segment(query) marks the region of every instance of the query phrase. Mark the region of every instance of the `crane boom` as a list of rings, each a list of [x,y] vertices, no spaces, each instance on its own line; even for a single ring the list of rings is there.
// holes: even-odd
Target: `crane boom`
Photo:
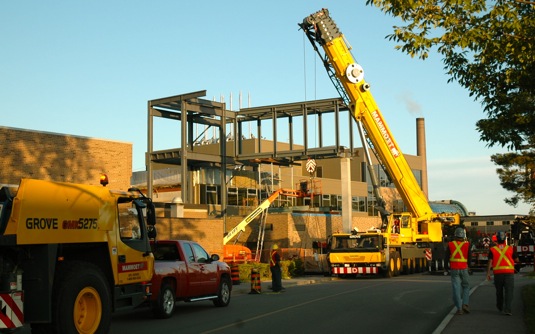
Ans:
[[[238,224],[225,235],[223,241],[224,246],[240,232],[245,232],[245,227],[249,224],[263,212],[269,208],[273,201],[278,198],[281,194],[287,196],[298,197],[302,196],[300,191],[288,189],[281,188],[274,192]]]
[[[326,8],[306,17],[300,26],[305,32],[316,51],[320,54],[329,75],[342,97],[348,105],[355,120],[362,123],[367,135],[380,159],[393,181],[409,211],[419,220],[429,220],[432,214],[432,210],[412,171],[388,126],[370,91],[370,86],[364,79],[364,72],[361,66],[356,63],[344,38]],[[319,52],[316,44],[320,45],[325,53],[325,57]]]

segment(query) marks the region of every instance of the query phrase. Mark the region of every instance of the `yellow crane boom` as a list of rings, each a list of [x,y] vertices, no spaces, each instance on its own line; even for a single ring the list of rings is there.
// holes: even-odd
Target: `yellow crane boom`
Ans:
[[[442,237],[440,222],[447,221],[453,223],[459,221],[458,215],[442,214],[433,213],[426,196],[420,187],[405,157],[400,149],[370,91],[370,86],[364,79],[364,72],[362,68],[353,57],[343,35],[338,28],[326,8],[304,18],[300,26],[304,31],[316,51],[322,59],[331,80],[351,111],[353,118],[364,127],[366,134],[381,162],[390,176],[413,219],[420,223],[418,230],[414,229],[417,234],[424,233],[429,235],[430,241],[439,241]],[[325,54],[320,53],[317,45],[321,46]]]

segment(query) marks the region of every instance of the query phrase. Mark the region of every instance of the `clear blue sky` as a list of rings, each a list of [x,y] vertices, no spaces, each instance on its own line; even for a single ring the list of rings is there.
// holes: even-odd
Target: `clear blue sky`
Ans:
[[[11,127],[133,142],[133,171],[144,170],[144,154],[146,150],[147,100],[207,89],[207,99],[234,96],[233,109],[238,110],[237,95],[242,91],[245,108],[249,94],[252,106],[258,106],[337,97],[336,92],[308,42],[296,25],[306,16],[326,7],[353,48],[353,55],[364,68],[366,80],[371,84],[373,94],[402,150],[408,154],[416,154],[415,118],[425,117],[426,127],[430,200],[455,199],[477,214],[526,214],[530,210],[526,204],[515,208],[505,205],[503,199],[512,195],[501,188],[489,155],[505,150],[498,148],[486,148],[475,129],[475,122],[484,116],[481,106],[456,84],[448,84],[440,58],[436,53],[424,61],[414,59],[394,49],[394,43],[386,39],[396,21],[375,8],[363,6],[363,1],[241,1],[42,1],[2,1],[0,5],[0,65],[1,125]],[[179,147],[178,124],[157,123],[156,149]]]

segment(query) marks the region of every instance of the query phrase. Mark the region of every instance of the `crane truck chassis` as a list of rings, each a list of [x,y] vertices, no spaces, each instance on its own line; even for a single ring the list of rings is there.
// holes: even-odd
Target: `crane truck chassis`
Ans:
[[[357,123],[365,151],[368,167],[372,165],[369,150],[374,152],[377,159],[395,186],[407,208],[407,212],[391,214],[387,211],[373,169],[369,168],[375,196],[380,208],[382,223],[380,229],[366,232],[346,231],[332,235],[328,257],[331,267],[331,273],[336,275],[359,274],[376,274],[381,272],[388,277],[404,272],[408,273],[420,270],[427,261],[437,264],[434,269],[444,269],[445,242],[448,228],[460,225],[460,217],[458,213],[434,213],[431,208],[427,199],[389,128],[370,91],[370,86],[364,79],[364,70],[354,59],[344,37],[325,8],[306,17],[299,25],[320,57],[333,84],[348,107],[353,118]],[[373,247],[362,246],[364,241],[376,241]],[[338,241],[349,245],[338,248]]]
[[[0,330],[14,330],[28,323],[33,333],[108,333],[111,320],[111,312],[131,309],[140,305],[150,296],[150,282],[154,268],[154,260],[148,239],[155,236],[155,216],[153,203],[139,191],[132,189],[128,191],[114,191],[104,187],[29,179],[22,179],[18,187],[1,187],[0,192],[0,271]]]

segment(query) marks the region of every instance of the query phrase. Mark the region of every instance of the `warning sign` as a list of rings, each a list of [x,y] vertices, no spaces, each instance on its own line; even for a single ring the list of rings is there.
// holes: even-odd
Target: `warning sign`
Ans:
[[[316,163],[314,159],[311,159],[309,158],[306,164],[306,170],[311,174],[315,172],[316,167]]]

